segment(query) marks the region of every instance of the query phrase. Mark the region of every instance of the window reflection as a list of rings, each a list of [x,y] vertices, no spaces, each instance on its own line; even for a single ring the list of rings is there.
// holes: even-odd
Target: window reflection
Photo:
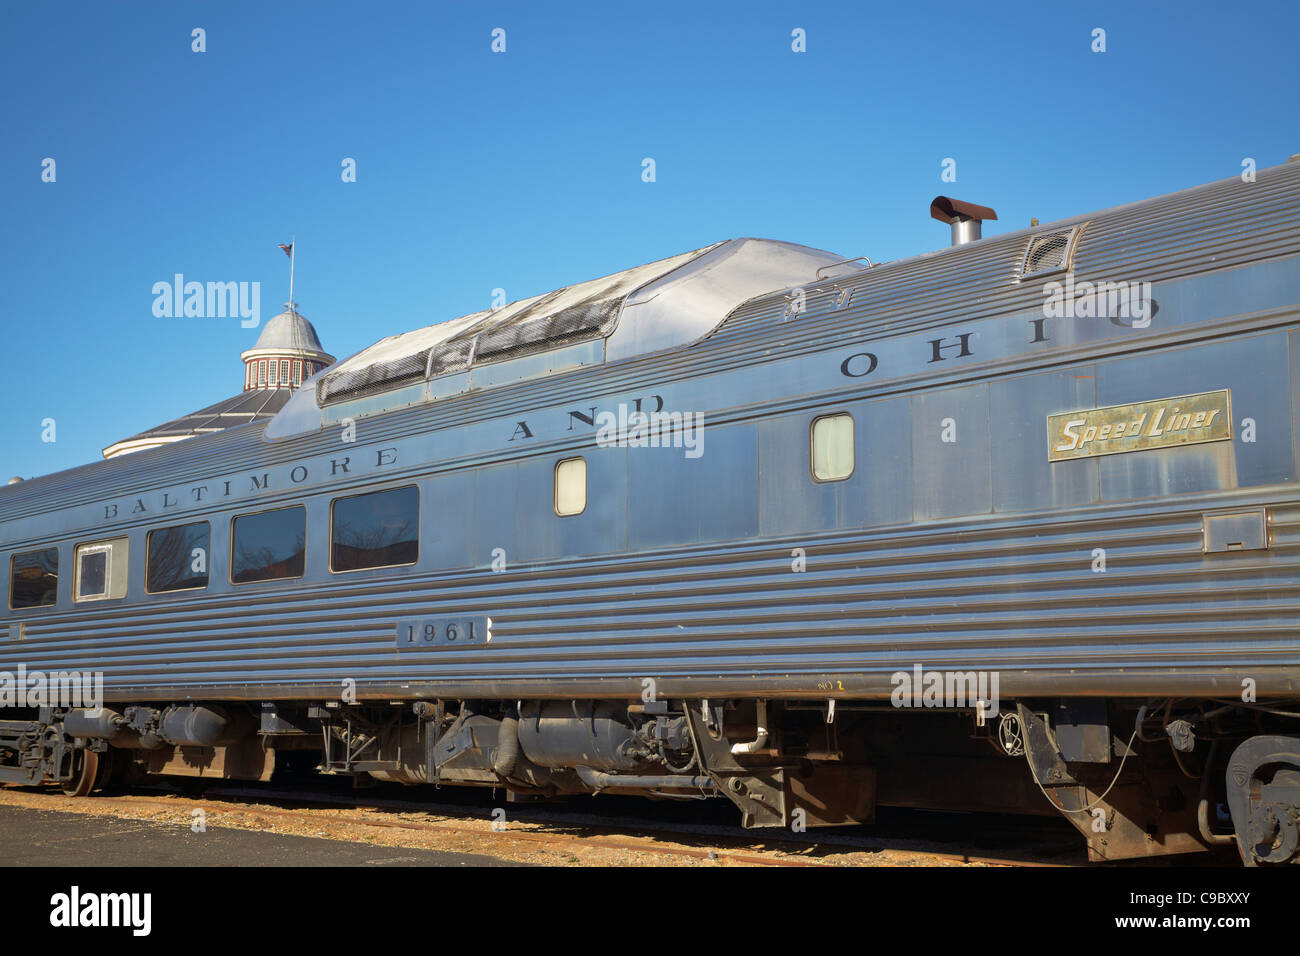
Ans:
[[[16,609],[50,606],[56,604],[58,577],[58,548],[50,548],[14,555],[11,559],[10,609]]]
[[[146,589],[151,593],[207,587],[208,583],[208,562],[210,542],[210,526],[206,521],[154,530],[149,533]]]
[[[294,507],[236,517],[233,524],[232,541],[231,579],[235,584],[267,580],[300,577],[304,574],[305,541],[305,507]]]
[[[335,571],[349,571],[370,568],[412,564],[418,559],[419,500],[418,490],[414,485],[380,492],[337,499],[332,504],[331,568]]]

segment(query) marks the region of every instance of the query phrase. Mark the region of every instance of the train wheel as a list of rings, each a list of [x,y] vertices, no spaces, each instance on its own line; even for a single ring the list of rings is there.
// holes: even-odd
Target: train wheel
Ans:
[[[110,748],[101,753],[97,754],[98,760],[98,765],[93,784],[92,791],[100,791],[109,788],[118,768],[118,761],[115,752]]]
[[[61,785],[64,793],[69,796],[78,797],[86,796],[91,792],[95,785],[100,763],[98,754],[89,750],[80,750],[74,752],[72,759],[73,765],[73,773],[67,782]]]

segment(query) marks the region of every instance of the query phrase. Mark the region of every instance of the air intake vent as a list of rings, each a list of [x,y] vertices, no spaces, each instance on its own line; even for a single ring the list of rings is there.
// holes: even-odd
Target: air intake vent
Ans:
[[[1020,279],[1024,279],[1066,270],[1070,267],[1074,248],[1084,225],[1079,225],[1066,230],[1038,235],[1031,238],[1025,252],[1020,269]]]

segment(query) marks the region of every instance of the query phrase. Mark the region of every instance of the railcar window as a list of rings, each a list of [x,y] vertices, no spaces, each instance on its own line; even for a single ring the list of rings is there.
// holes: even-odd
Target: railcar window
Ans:
[[[419,512],[419,491],[414,485],[379,492],[335,499],[331,508],[331,570],[338,572],[413,564],[418,560]]]
[[[108,597],[108,578],[110,551],[104,547],[92,550],[83,550],[77,555],[79,560],[77,598],[81,600]]]
[[[554,508],[557,515],[568,516],[580,514],[585,510],[587,499],[587,468],[585,459],[579,457],[558,461],[555,470]]]
[[[74,564],[73,596],[76,603],[99,600],[123,598],[127,590],[128,537],[110,539],[79,544],[74,551]]]
[[[817,418],[813,421],[811,435],[811,465],[814,478],[819,481],[837,481],[847,479],[855,469],[854,426],[852,416],[845,413]]]
[[[10,609],[19,609],[52,606],[56,603],[57,592],[59,555],[56,547],[12,555],[11,560],[11,577],[9,603]]]
[[[154,530],[148,533],[147,544],[146,589],[149,593],[204,588],[209,584],[208,565],[210,550],[210,524],[205,521]]]
[[[305,550],[305,506],[297,506],[275,510],[237,516],[232,526],[231,561],[231,579],[233,583],[246,583],[268,580],[301,577],[304,572]]]

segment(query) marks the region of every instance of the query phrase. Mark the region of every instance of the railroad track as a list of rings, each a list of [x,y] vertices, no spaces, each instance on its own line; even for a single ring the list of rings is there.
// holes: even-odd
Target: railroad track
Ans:
[[[493,828],[493,803],[484,792],[440,792],[437,802],[399,789],[400,797],[364,793],[296,789],[215,784],[200,788],[140,785],[124,796],[68,797],[29,788],[0,788],[0,797],[22,794],[21,804],[74,812],[105,812],[150,818],[163,814],[185,823],[200,808],[211,825],[288,829],[306,835],[340,839],[379,839],[402,845],[471,843],[472,851],[526,860],[532,854],[562,854],[569,863],[595,852],[615,859],[590,861],[596,864],[617,862],[619,855],[662,857],[700,864],[783,866],[920,865],[1067,866],[1086,862],[1077,837],[1053,819],[992,818],[982,815],[895,811],[874,828],[824,829],[802,833],[766,830],[742,831],[733,823],[710,822],[704,804],[662,806],[633,798],[608,796],[588,802],[582,810],[556,805],[508,804],[505,826]]]

